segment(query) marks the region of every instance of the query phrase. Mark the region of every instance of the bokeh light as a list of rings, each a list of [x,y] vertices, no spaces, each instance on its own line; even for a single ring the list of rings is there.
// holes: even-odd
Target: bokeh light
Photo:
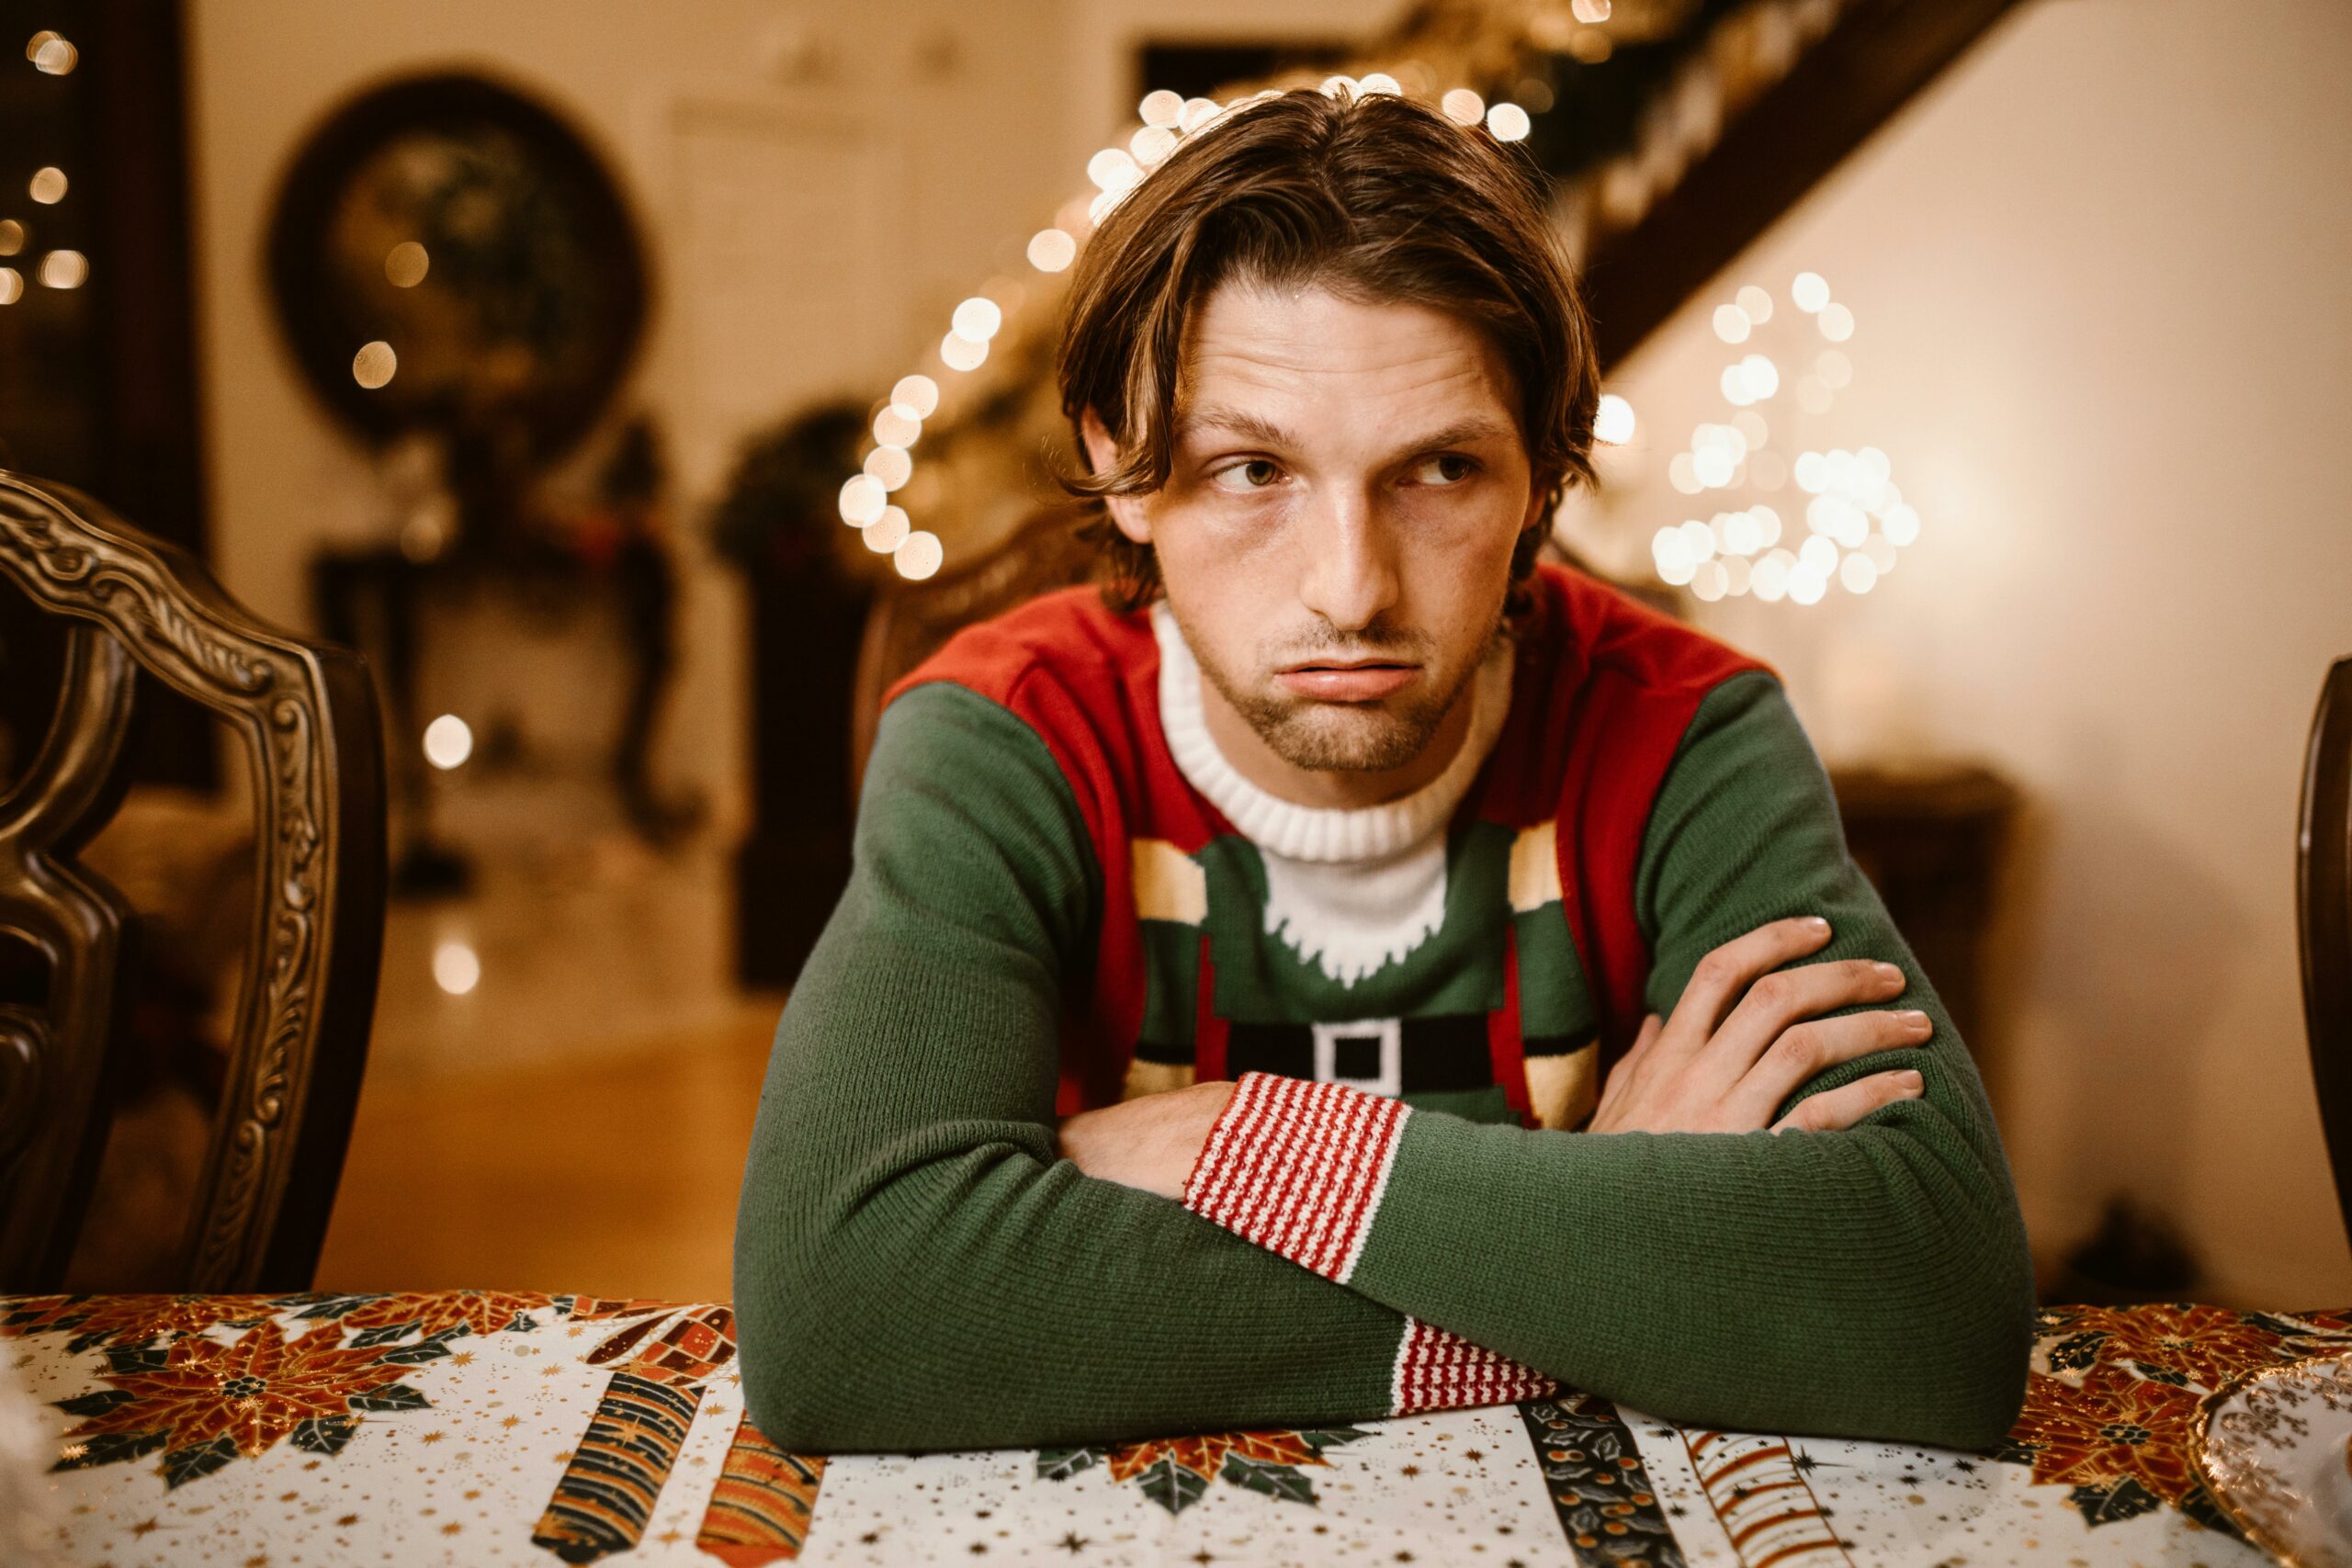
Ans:
[[[387,280],[396,288],[413,288],[424,280],[429,269],[430,258],[425,247],[416,241],[404,241],[393,246],[385,256],[384,270]]]
[[[939,393],[937,384],[928,376],[916,374],[904,377],[893,385],[889,405],[918,420],[927,419],[936,410]]]
[[[1522,140],[1531,133],[1532,120],[1528,111],[1517,104],[1505,102],[1495,105],[1486,115],[1486,123],[1488,130],[1498,141],[1511,142]]]
[[[1615,393],[1604,393],[1600,397],[1595,417],[1594,434],[1596,440],[1609,445],[1622,445],[1632,439],[1636,427],[1636,416],[1628,400]]]
[[[352,373],[356,383],[365,389],[378,389],[390,383],[397,373],[397,355],[390,344],[380,339],[363,345],[355,355],[352,364]]]
[[[446,771],[453,770],[464,764],[471,756],[474,741],[469,726],[460,717],[452,714],[444,714],[434,719],[424,729],[422,743],[425,758],[435,768]]]
[[[445,993],[454,996],[466,995],[475,989],[481,978],[481,964],[474,949],[462,942],[446,942],[436,947],[431,964],[435,983]]]
[[[938,570],[944,558],[944,548],[936,536],[927,531],[915,531],[908,536],[893,551],[893,564],[899,575],[909,581],[921,581],[930,578]]]

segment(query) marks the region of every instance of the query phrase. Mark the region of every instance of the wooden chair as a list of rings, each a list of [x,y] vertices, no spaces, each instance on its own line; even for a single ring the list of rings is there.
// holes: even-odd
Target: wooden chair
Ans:
[[[191,557],[128,526],[76,491],[0,470],[0,569],[43,614],[66,622],[63,675],[55,720],[14,785],[0,795],[0,933],[32,944],[50,969],[46,1006],[0,1006],[0,1292],[54,1290],[76,1241],[109,1129],[108,1080],[130,996],[135,917],[119,894],[76,858],[113,813],[127,785],[121,753],[138,669],[209,709],[243,738],[251,763],[257,820],[254,910],[224,1089],[189,1213],[178,1288],[197,1292],[303,1290],[310,1284],[334,1200],[363,1070],[382,941],[385,840],[382,746],[371,678],[357,657],[272,629],[238,605]]]
[[[2309,744],[2301,798],[2298,863],[2298,910],[2301,974],[2308,1043],[2329,1157],[2348,1235],[2352,1235],[2352,657],[2335,662],[2323,686]]]

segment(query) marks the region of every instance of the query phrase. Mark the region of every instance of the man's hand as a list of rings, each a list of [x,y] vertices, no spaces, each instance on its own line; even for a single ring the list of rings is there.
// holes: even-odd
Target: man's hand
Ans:
[[[1830,1066],[1892,1048],[1921,1044],[1931,1033],[1931,1021],[1921,1011],[1874,1011],[1828,1019],[1817,1016],[1847,1005],[1894,1000],[1907,986],[1901,970],[1891,964],[1863,961],[1834,962],[1780,971],[1780,965],[1820,949],[1831,936],[1826,920],[1804,917],[1774,922],[1714,950],[1702,959],[1668,1020],[1649,1016],[1633,1048],[1611,1069],[1588,1132],[1747,1132],[1764,1128],[1775,1109],[1805,1082]],[[1923,1092],[1919,1072],[1902,1070],[1873,1074],[1808,1098],[1770,1129],[1843,1130],[1886,1103]]]
[[[1114,1106],[1080,1112],[1061,1122],[1058,1134],[1062,1156],[1077,1163],[1083,1174],[1179,1199],[1210,1133],[1236,1089],[1231,1081],[1214,1081],[1151,1094]]]

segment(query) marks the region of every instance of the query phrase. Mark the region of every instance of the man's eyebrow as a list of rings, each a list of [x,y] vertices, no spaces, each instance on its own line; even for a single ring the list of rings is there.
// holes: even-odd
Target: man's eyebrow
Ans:
[[[1210,404],[1181,415],[1176,433],[1178,440],[1207,429],[1245,436],[1272,447],[1291,447],[1298,445],[1286,430],[1249,412]],[[1472,417],[1398,446],[1400,450],[1421,452],[1501,437],[1509,434],[1506,427],[1484,417]]]
[[[1244,436],[1272,446],[1289,446],[1296,445],[1289,433],[1269,421],[1247,412],[1216,405],[1208,405],[1182,413],[1177,423],[1176,434],[1179,440],[1207,428]]]

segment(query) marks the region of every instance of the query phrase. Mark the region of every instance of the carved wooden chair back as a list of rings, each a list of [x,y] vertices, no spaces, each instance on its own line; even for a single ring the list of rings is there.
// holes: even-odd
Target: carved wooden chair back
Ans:
[[[2325,1139],[2348,1237],[2352,1235],[2352,657],[2335,661],[2323,686],[2308,749],[2301,800],[2298,864],[2298,908],[2301,974],[2309,1048]]]
[[[371,677],[356,655],[304,642],[254,619],[186,553],[130,528],[78,491],[0,470],[0,570],[44,613],[67,622],[62,685],[54,723],[0,803],[0,930],[39,949],[51,969],[47,1005],[0,1008],[0,1292],[53,1290],[70,1258],[110,1125],[106,1087],[129,996],[132,910],[75,856],[110,818],[126,784],[121,753],[138,669],[206,706],[243,739],[258,810],[254,911],[226,1082],[189,1213],[180,1288],[197,1292],[307,1289],[311,1278],[349,1136],[371,1021],[383,924],[385,833],[381,743]]]
[[[895,581],[876,594],[864,626],[853,698],[852,784],[854,795],[872,745],[884,694],[961,628],[993,616],[1042,593],[1090,581],[1097,559],[1093,547],[1074,536],[1075,514],[1069,507],[1051,507],[1035,511],[999,545],[921,582]]]

